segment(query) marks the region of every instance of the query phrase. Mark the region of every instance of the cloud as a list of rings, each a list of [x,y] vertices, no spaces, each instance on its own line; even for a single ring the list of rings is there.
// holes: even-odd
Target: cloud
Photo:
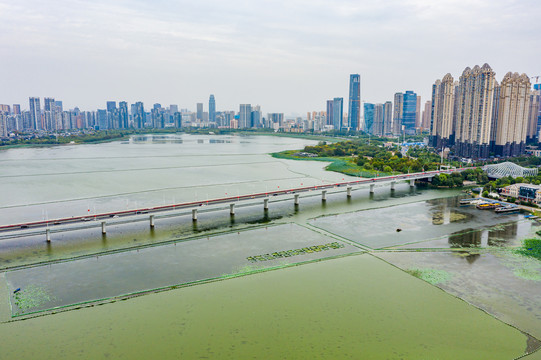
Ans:
[[[304,113],[309,110],[323,110],[325,99],[337,96],[347,96],[347,82],[349,73],[361,73],[363,96],[367,101],[380,102],[392,99],[394,92],[411,89],[428,98],[432,82],[449,71],[457,78],[464,67],[489,62],[501,77],[508,71],[539,73],[539,50],[536,46],[541,29],[536,14],[541,13],[541,3],[536,0],[511,1],[503,0],[397,0],[379,1],[265,0],[147,1],[21,0],[17,2],[0,0],[0,41],[2,52],[0,67],[5,72],[0,97],[0,103],[24,103],[29,94],[64,98],[66,105],[94,109],[107,100],[116,98],[177,103],[192,108],[197,101],[205,101],[214,92],[222,109],[236,109],[239,103],[256,102],[275,111]]]

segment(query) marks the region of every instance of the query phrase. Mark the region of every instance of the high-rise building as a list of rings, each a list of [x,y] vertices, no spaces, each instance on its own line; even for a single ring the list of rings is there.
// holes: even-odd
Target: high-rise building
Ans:
[[[333,124],[334,130],[338,130],[338,131],[342,129],[343,117],[343,98],[334,98],[333,101]]]
[[[269,127],[275,130],[277,130],[281,127],[283,126],[284,118],[284,114],[282,113],[268,113],[267,116],[267,120],[269,123]]]
[[[515,156],[524,153],[527,135],[530,106],[530,89],[531,85],[529,79],[526,74],[521,74],[508,72],[503,79],[500,85],[500,91],[498,112],[494,151],[496,155],[506,156]]]
[[[432,101],[430,100],[425,102],[424,109],[422,114],[422,118],[421,127],[425,130],[430,130],[431,116]]]
[[[416,105],[417,105],[416,108],[416,128],[420,128],[421,126],[421,96],[417,96]]]
[[[238,128],[247,128],[251,126],[251,114],[252,110],[251,108],[251,104],[241,104],[240,103]]]
[[[373,117],[372,134],[376,136],[383,136],[384,132],[384,108],[383,104],[375,104],[374,107]]]
[[[394,98],[393,122],[393,135],[398,135],[402,134],[402,122],[403,114],[404,98],[404,94],[402,93],[395,93]]]
[[[21,111],[20,104],[13,104],[13,108],[12,110],[14,115],[20,115],[21,113]]]
[[[37,130],[44,130],[44,128],[41,117],[40,101],[40,97],[30,97],[29,100],[30,117],[32,129]]]
[[[406,134],[415,134],[416,121],[417,105],[417,94],[412,91],[406,91],[403,96],[404,101],[403,103],[402,126],[404,126],[404,131],[405,129]]]
[[[432,107],[431,111],[430,132],[431,145],[438,149],[453,145],[454,138],[453,129],[453,118],[455,99],[454,100],[455,91],[454,80],[450,73],[447,73],[440,82],[439,78],[432,87]]]
[[[109,128],[108,124],[108,120],[107,111],[106,109],[100,110],[102,109],[98,109],[97,112],[97,125],[99,130],[105,130]]]
[[[44,111],[52,111],[55,103],[55,99],[53,98],[44,98]]]
[[[123,101],[119,102],[118,114],[119,122],[119,128],[124,129],[128,128],[129,126],[129,120],[128,107],[127,102]]]
[[[388,136],[393,134],[392,128],[393,108],[392,103],[391,101],[387,101],[383,106],[383,112],[384,116],[383,125],[383,135],[384,135]]]
[[[197,103],[196,106],[196,118],[198,121],[202,121],[203,119],[203,103]]]
[[[364,131],[370,134],[373,134],[374,114],[374,104],[370,103],[364,103]]]
[[[333,100],[327,100],[327,108],[326,115],[327,113],[326,125],[333,125]]]
[[[355,131],[359,131],[360,121],[360,74],[351,74],[350,77],[349,96],[348,119],[348,126],[351,130]]]
[[[144,107],[143,102],[136,102],[132,107],[132,112],[133,126],[138,129],[142,129],[145,125],[146,119],[146,114],[144,110]]]
[[[253,128],[259,128],[263,127],[262,120],[262,115],[260,107],[260,105],[257,105],[252,108],[251,117],[251,121],[250,121],[252,129]]]
[[[492,121],[493,101],[493,97],[495,82],[495,73],[487,63],[480,67],[476,65],[472,70],[468,67],[464,70],[459,80],[458,90],[455,143],[455,154],[459,156],[471,158],[487,158],[489,154],[490,140],[490,133]]]
[[[531,143],[539,140],[537,127],[538,123],[539,111],[541,99],[540,98],[541,91],[537,90],[532,90],[534,91],[530,91],[530,102],[528,120],[528,128],[526,142]]]
[[[209,122],[216,122],[216,107],[215,98],[213,94],[211,94],[209,98]]]

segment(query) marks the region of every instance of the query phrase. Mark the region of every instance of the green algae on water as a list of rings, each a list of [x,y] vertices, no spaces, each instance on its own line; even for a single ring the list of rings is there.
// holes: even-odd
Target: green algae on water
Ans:
[[[14,315],[21,315],[30,312],[34,309],[39,307],[47,302],[56,299],[48,291],[41,287],[34,285],[30,285],[18,292],[14,295],[15,301],[14,303],[19,310]]]
[[[431,284],[436,285],[441,283],[445,283],[447,281],[451,278],[451,274],[443,270],[430,269],[426,268],[427,269],[421,269],[414,268],[406,270],[406,272]]]

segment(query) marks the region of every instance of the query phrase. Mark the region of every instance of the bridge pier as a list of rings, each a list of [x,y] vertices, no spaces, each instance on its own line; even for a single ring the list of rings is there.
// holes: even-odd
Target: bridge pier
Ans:
[[[391,190],[395,190],[395,186],[396,182],[394,181],[392,181],[391,184]]]
[[[51,242],[50,231],[51,230],[47,228],[46,231],[46,240],[47,242]]]
[[[410,182],[410,187],[414,187],[415,185],[415,179],[410,179],[409,184]]]
[[[299,194],[295,194],[294,197],[294,205],[299,205]]]
[[[374,193],[374,189],[375,185],[374,184],[370,184],[370,193],[374,194],[372,193]]]
[[[347,188],[347,197],[351,197],[352,196],[351,194],[352,188],[353,187],[349,186]]]
[[[327,191],[325,190],[323,190],[322,193],[322,201],[326,201],[326,195]]]
[[[235,215],[235,204],[233,203],[231,204],[230,205],[230,215]]]
[[[101,228],[102,234],[106,234],[106,223],[107,222],[103,221],[101,223]]]
[[[197,209],[192,209],[192,219],[194,222],[197,221]]]
[[[155,220],[154,215],[150,215],[150,227],[153,228],[154,228],[155,224]]]
[[[264,198],[264,210],[267,211],[268,209],[269,198]]]

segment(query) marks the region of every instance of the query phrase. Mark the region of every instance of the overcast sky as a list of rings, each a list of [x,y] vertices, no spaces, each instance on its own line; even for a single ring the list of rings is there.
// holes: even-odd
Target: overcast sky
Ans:
[[[64,109],[79,106],[83,111],[104,108],[107,100],[143,101],[147,109],[157,102],[165,106],[174,104],[194,110],[196,102],[203,102],[207,112],[209,94],[215,94],[217,110],[238,110],[240,103],[261,104],[263,112],[283,112],[287,115],[325,110],[325,100],[344,96],[344,105],[347,110],[349,73],[361,73],[361,99],[368,102],[392,101],[395,91],[415,90],[424,102],[429,99],[432,83],[449,72],[457,79],[466,66],[487,63],[495,70],[499,82],[508,71],[525,73],[529,76],[541,75],[541,0],[359,0],[355,1],[303,0],[190,0],[88,0],[0,0],[0,104],[20,103],[27,110],[29,96],[52,97],[64,101]]]

